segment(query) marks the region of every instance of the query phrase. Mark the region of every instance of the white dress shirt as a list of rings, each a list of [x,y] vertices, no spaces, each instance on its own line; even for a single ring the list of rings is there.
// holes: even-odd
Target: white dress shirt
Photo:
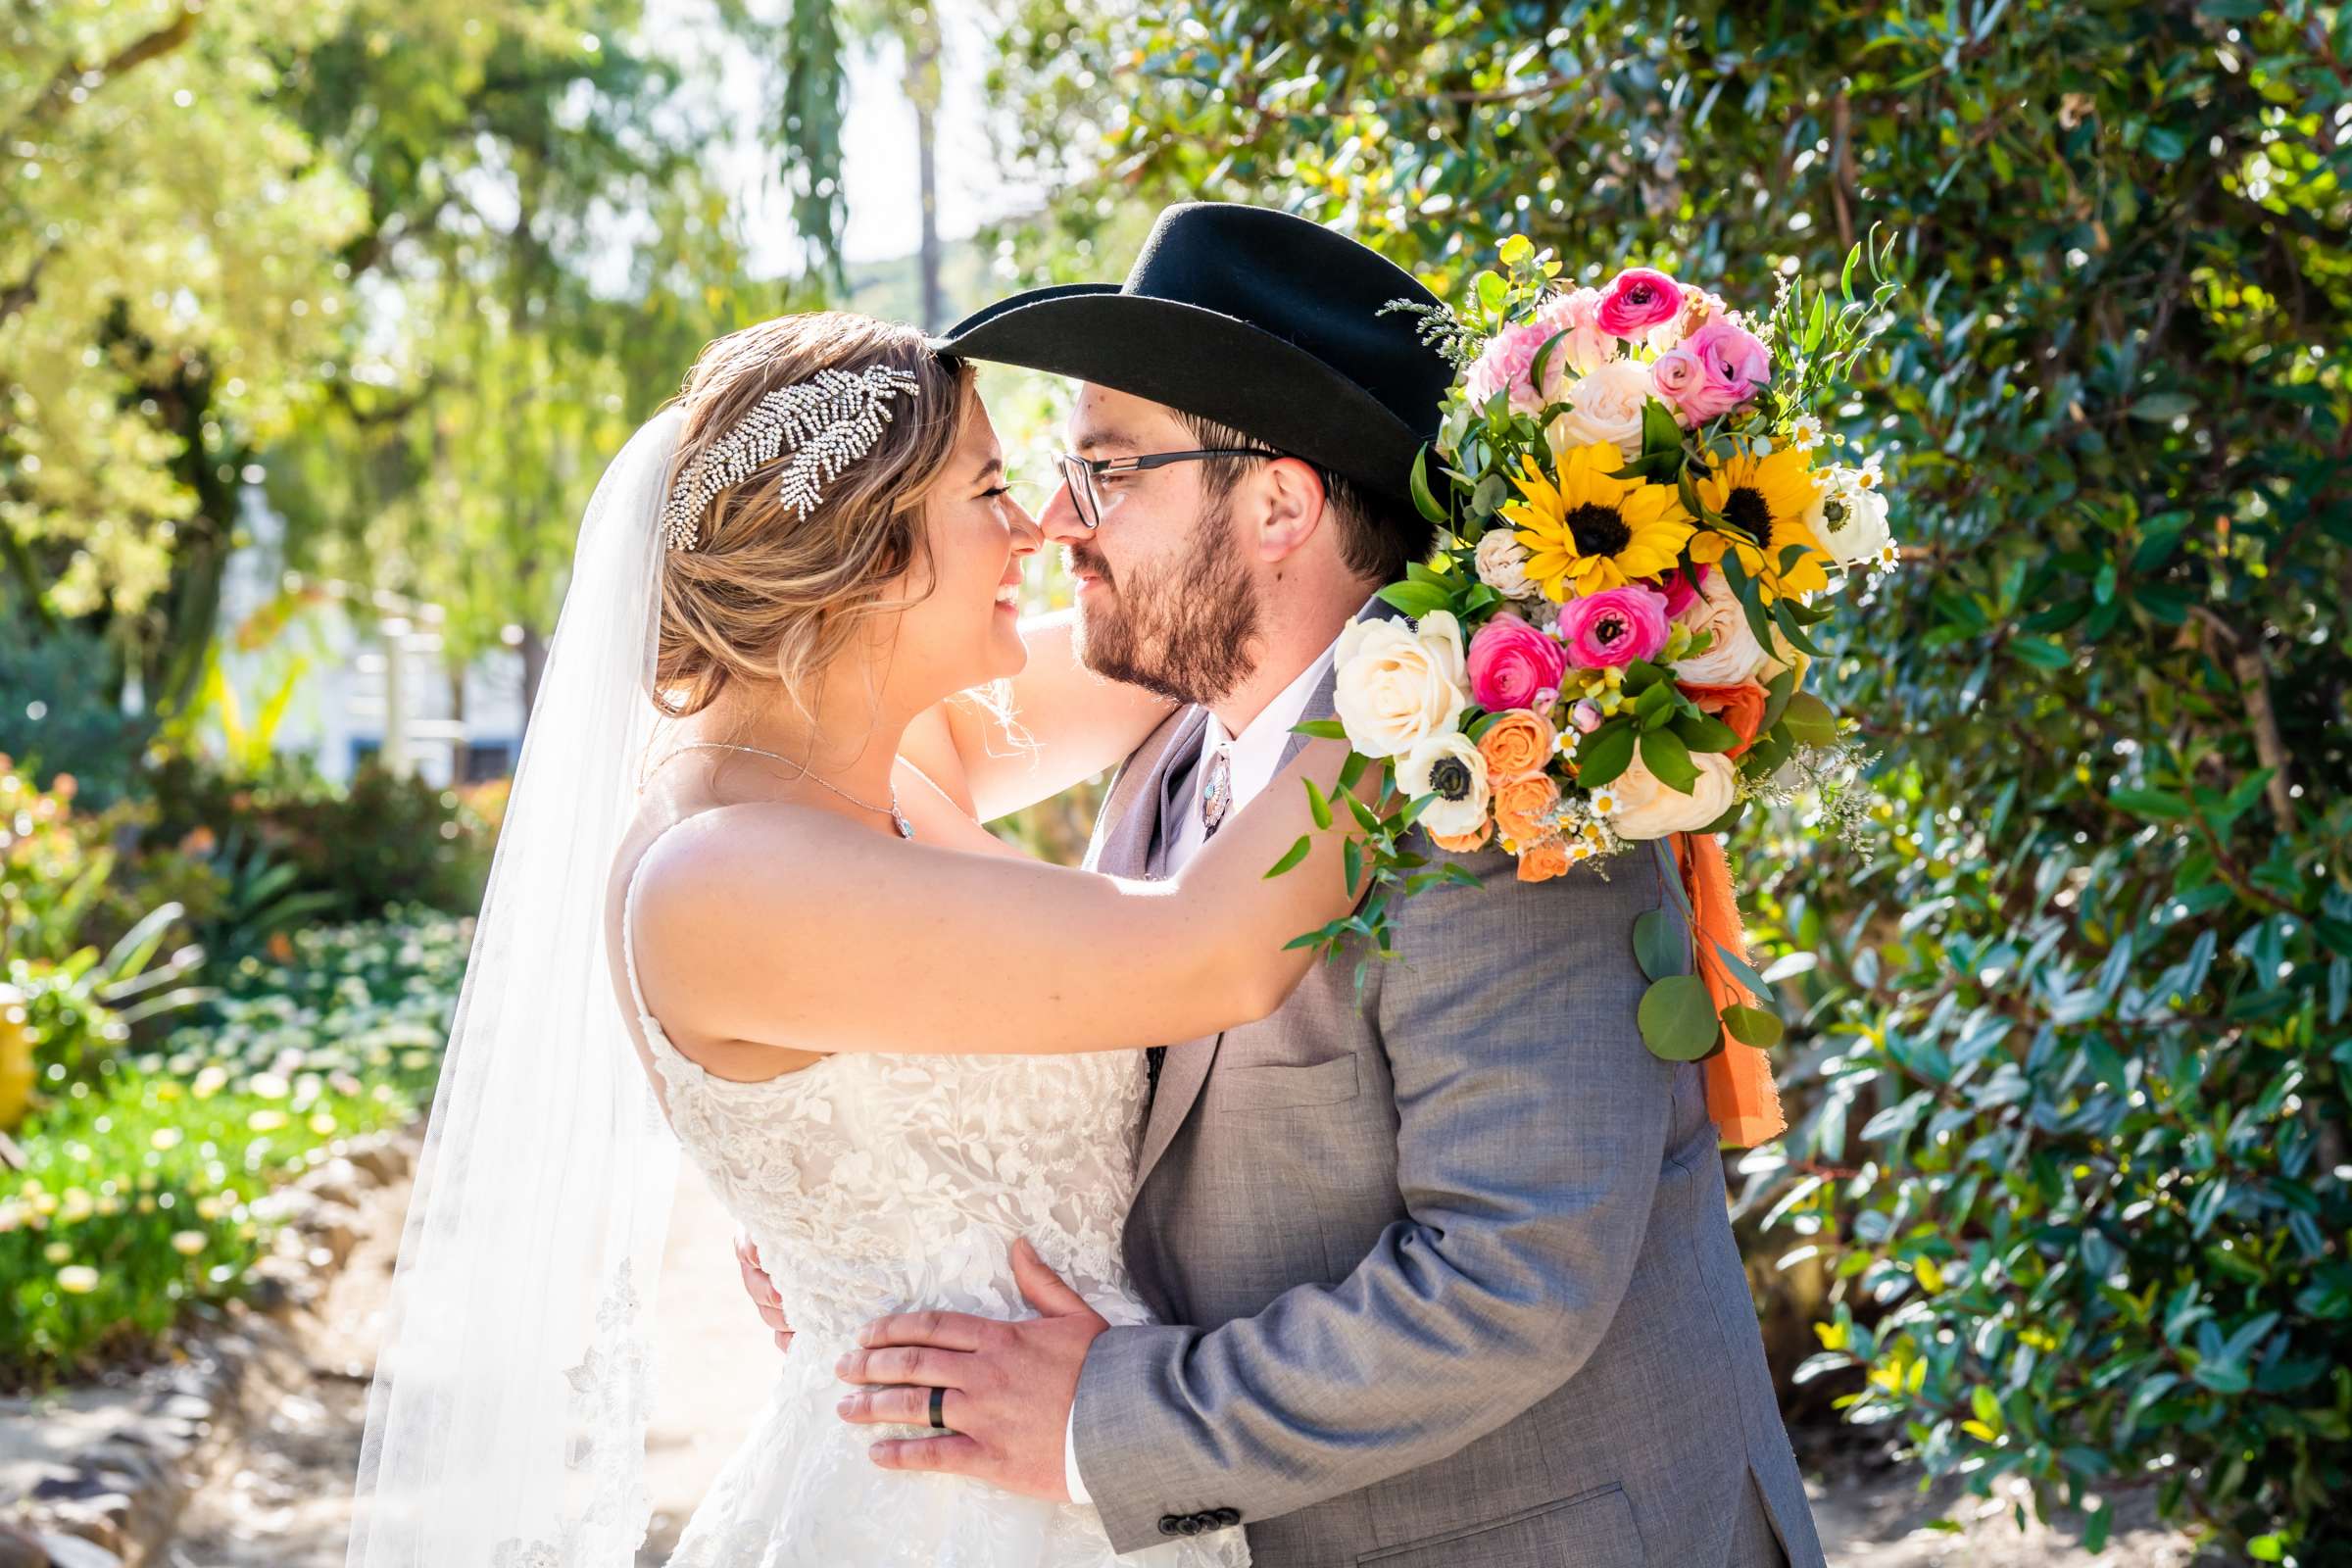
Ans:
[[[1231,798],[1224,820],[1229,821],[1275,778],[1292,732],[1337,650],[1334,645],[1309,662],[1238,736],[1229,735],[1213,711],[1208,715],[1200,753],[1186,796],[1180,804],[1177,830],[1166,857],[1166,871],[1172,876],[1203,846],[1207,836],[1200,806],[1200,795],[1209,760],[1220,748],[1228,753]],[[1091,1504],[1075,1455],[1074,1405],[1065,1433],[1065,1484],[1073,1503]]]

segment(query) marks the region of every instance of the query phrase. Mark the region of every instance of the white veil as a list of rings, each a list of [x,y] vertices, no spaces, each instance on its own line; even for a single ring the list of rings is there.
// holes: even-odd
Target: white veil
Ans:
[[[662,537],[659,521],[683,418],[674,407],[642,426],[604,474],[581,522],[573,570],[526,738],[435,1098],[400,1254],[383,1348],[370,1394],[347,1568],[629,1568],[649,1511],[642,1481],[654,1287],[673,1191],[676,1148],[620,1016],[608,961],[604,912],[611,863],[634,812],[637,780],[660,717],[651,703]]]

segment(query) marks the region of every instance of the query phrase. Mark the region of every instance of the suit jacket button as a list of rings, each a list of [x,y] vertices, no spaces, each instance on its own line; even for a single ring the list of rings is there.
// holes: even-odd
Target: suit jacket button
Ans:
[[[1213,1518],[1216,1527],[1225,1528],[1237,1525],[1241,1522],[1242,1516],[1239,1510],[1229,1507],[1214,1509]]]
[[[1172,1537],[1181,1533],[1182,1519],[1172,1514],[1161,1517],[1158,1522],[1158,1529],[1161,1534]]]

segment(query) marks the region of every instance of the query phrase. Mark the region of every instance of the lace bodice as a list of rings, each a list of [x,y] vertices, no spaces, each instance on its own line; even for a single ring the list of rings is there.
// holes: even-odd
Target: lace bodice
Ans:
[[[1029,1316],[1009,1271],[1010,1243],[1026,1235],[1048,1262],[1113,1323],[1140,1321],[1119,1256],[1120,1231],[1131,1199],[1147,1076],[1140,1051],[1035,1056],[842,1054],[768,1081],[750,1083],[716,1077],[679,1053],[643,1002],[631,930],[636,878],[624,902],[622,942],[628,984],[681,1146],[755,1241],[796,1331],[818,1340],[845,1338],[875,1315],[920,1304],[1006,1317]]]
[[[1144,1054],[1136,1051],[1044,1056],[840,1054],[764,1083],[721,1079],[681,1054],[644,1003],[632,933],[637,876],[632,874],[623,903],[622,952],[632,1001],[681,1146],[755,1242],[798,1335],[760,1421],[713,1484],[681,1540],[670,1568],[830,1568],[847,1562],[886,1568],[1248,1568],[1248,1544],[1240,1529],[1218,1531],[1117,1558],[1091,1508],[1039,1501],[954,1477],[884,1472],[866,1458],[867,1442],[915,1430],[850,1426],[837,1419],[832,1365],[861,1324],[888,1311],[934,1306],[1012,1319],[1031,1315],[1010,1273],[1010,1246],[1021,1236],[1113,1326],[1149,1320],[1129,1287],[1120,1252],[1147,1094]]]

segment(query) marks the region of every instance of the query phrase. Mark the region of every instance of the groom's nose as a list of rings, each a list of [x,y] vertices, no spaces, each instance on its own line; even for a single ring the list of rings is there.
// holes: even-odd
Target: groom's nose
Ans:
[[[1068,485],[1065,481],[1056,487],[1038,515],[1036,520],[1046,539],[1058,544],[1066,545],[1091,539],[1092,531],[1084,526]]]

